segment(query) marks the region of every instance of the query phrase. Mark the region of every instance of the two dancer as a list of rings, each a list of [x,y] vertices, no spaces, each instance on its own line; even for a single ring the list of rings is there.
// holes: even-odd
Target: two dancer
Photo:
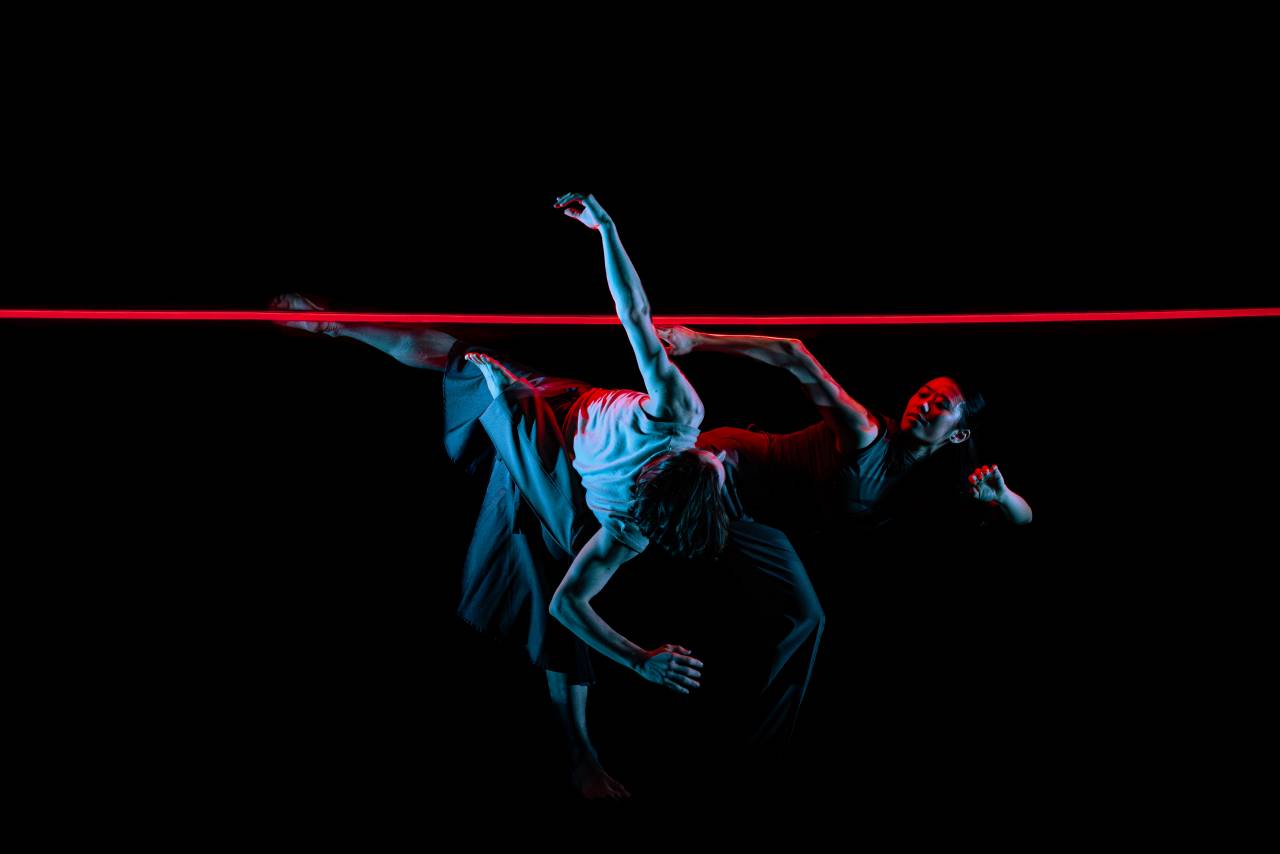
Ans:
[[[451,459],[476,471],[488,468],[489,484],[466,559],[460,615],[478,629],[506,636],[521,635],[532,661],[546,670],[550,695],[569,740],[572,784],[586,797],[627,797],[626,789],[603,770],[585,725],[588,688],[593,679],[585,644],[650,681],[684,695],[698,688],[703,663],[687,648],[668,643],[648,650],[616,632],[590,604],[619,567],[654,542],[679,557],[715,556],[727,547],[728,564],[747,568],[746,586],[759,601],[785,618],[764,671],[765,688],[756,697],[757,738],[779,739],[790,733],[812,668],[823,618],[811,585],[785,534],[744,518],[726,497],[722,458],[695,446],[704,410],[696,391],[670,360],[653,326],[648,299],[610,216],[593,196],[569,193],[556,206],[601,237],[608,285],[643,381],[645,392],[594,388],[580,381],[544,376],[429,328],[329,322],[288,322],[308,331],[360,340],[411,366],[444,372],[445,448]],[[278,298],[276,309],[317,309],[301,296]]]

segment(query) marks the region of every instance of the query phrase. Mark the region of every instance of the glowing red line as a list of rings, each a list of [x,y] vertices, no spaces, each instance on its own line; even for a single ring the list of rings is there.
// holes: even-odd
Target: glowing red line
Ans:
[[[660,324],[768,326],[845,325],[929,325],[1220,319],[1231,318],[1280,317],[1280,307],[1269,308],[1001,313],[936,314],[755,316],[745,315],[676,315],[655,317],[653,322]],[[336,321],[358,323],[571,325],[613,325],[619,322],[614,315],[545,315],[282,311],[19,309],[0,309],[0,319],[179,321]]]

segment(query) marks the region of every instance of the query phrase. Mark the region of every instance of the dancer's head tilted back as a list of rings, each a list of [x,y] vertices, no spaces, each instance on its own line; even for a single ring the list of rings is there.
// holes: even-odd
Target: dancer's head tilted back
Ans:
[[[719,555],[727,539],[729,520],[721,495],[725,474],[722,457],[703,450],[691,449],[657,456],[646,465],[638,477],[635,494],[634,515],[644,535],[673,555],[691,558]]]
[[[942,376],[928,381],[907,401],[899,425],[904,439],[915,444],[936,448],[946,444],[959,444],[969,441],[975,421],[985,405],[982,395],[972,390],[964,390],[952,377]]]

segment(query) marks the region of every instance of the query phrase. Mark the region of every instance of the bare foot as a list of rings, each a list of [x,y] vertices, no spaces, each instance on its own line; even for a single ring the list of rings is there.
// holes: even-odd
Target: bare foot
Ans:
[[[629,798],[630,794],[620,783],[612,778],[600,765],[594,757],[585,756],[572,767],[570,774],[571,786],[585,799],[612,799],[616,800]]]
[[[295,293],[282,294],[271,301],[269,309],[276,310],[322,311],[326,309],[307,298]],[[332,335],[336,334],[338,327],[337,322],[309,321],[275,321],[287,327],[301,329],[308,332]]]
[[[504,389],[520,380],[503,365],[486,354],[475,352],[467,352],[463,358],[475,365],[484,376],[490,392],[494,398],[498,397]]]

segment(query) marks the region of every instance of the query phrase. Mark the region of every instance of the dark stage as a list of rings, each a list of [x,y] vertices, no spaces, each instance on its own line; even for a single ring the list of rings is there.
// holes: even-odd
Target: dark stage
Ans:
[[[385,809],[500,802],[572,803],[541,676],[515,652],[476,636],[455,617],[459,567],[482,486],[448,465],[440,446],[440,380],[361,345],[253,323],[4,322],[0,329],[10,396],[9,526],[36,550],[10,557],[23,616],[21,709],[40,724],[52,763],[86,767],[85,785],[111,786],[123,768],[162,800],[195,797],[249,811],[277,799],[376,804]],[[717,690],[716,669],[732,670],[750,625],[711,565],[692,567],[647,554],[627,565],[598,600],[598,609],[642,646],[682,643],[706,661],[704,686],[694,698],[665,693],[599,658],[590,720],[604,764],[641,802],[760,795],[894,812],[924,803],[978,803],[1027,811],[1113,802],[1137,776],[1186,767],[1178,743],[1207,710],[1250,706],[1224,655],[1247,609],[1256,556],[1271,538],[1276,320],[1006,326],[775,329],[767,334],[798,335],[855,398],[895,416],[922,381],[955,371],[978,380],[992,406],[980,451],[1035,508],[1033,525],[942,536],[876,536],[800,542],[828,620],[792,763],[766,773],[728,737],[734,710]],[[610,209],[657,313],[855,313],[1231,307],[1276,304],[1255,286],[1256,227],[1207,214],[1200,201],[1084,174],[1023,181],[1011,172],[994,181],[855,186],[839,176],[808,194],[766,194],[726,178],[711,186],[611,185],[607,176],[574,176]],[[550,207],[556,195],[576,187],[464,182],[391,191],[373,166],[370,176],[317,192],[300,170],[262,190],[234,169],[178,191],[153,181],[125,212],[106,202],[34,215],[19,236],[44,266],[34,285],[7,306],[262,308],[278,292],[301,291],[348,310],[611,313],[597,238]],[[752,423],[783,432],[817,420],[792,378],[742,358],[692,354],[680,363],[708,406],[704,428]],[[621,328],[451,329],[551,371],[609,386],[641,387]],[[122,189],[106,180],[85,197],[106,200]]]

